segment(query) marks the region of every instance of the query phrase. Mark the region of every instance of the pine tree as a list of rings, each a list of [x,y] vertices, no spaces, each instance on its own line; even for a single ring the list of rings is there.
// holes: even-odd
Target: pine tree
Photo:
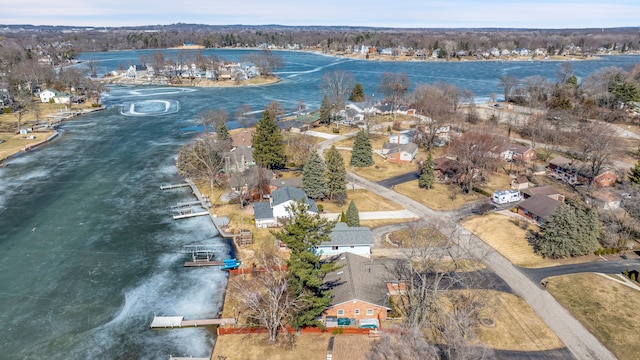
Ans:
[[[351,156],[350,165],[357,167],[367,167],[373,165],[374,163],[372,156],[372,148],[368,134],[364,130],[360,130],[355,138]]]
[[[640,159],[634,166],[634,167],[630,169],[628,174],[629,180],[632,184],[639,185],[640,185]]]
[[[330,124],[331,120],[331,105],[327,96],[328,95],[324,95],[321,105],[319,113],[319,122],[322,124]]]
[[[341,204],[346,200],[346,174],[347,174],[342,156],[335,146],[332,146],[325,154],[326,174],[327,194],[330,200],[335,201]]]
[[[582,206],[575,203],[566,203],[557,207],[553,214],[550,215],[541,226],[539,233],[530,233],[527,238],[533,246],[535,252],[543,256],[551,258],[560,258],[584,255],[595,251],[599,246],[598,240],[600,235],[600,222],[597,212],[593,209]]]
[[[302,298],[301,306],[296,313],[293,320],[293,326],[317,325],[317,319],[331,302],[330,291],[324,291],[322,277],[327,273],[334,270],[333,265],[320,262],[320,255],[313,251],[314,247],[330,240],[330,235],[335,223],[322,218],[317,214],[308,214],[306,204],[299,202],[292,204],[290,211],[291,220],[285,224],[282,231],[272,233],[276,238],[284,243],[291,252],[287,265],[290,279],[290,285],[293,292]]]
[[[364,101],[365,97],[364,91],[362,86],[360,83],[356,83],[353,88],[349,97],[349,101],[356,102],[360,102]]]
[[[269,169],[280,169],[284,167],[285,163],[285,152],[282,134],[272,114],[268,111],[264,111],[262,119],[257,123],[255,132],[253,136],[252,145],[254,149],[254,158],[257,164]]]
[[[345,214],[346,220],[346,224],[351,227],[353,226],[355,227],[360,226],[360,223],[359,212],[356,205],[354,201],[352,200],[349,205],[347,210]]]
[[[432,157],[431,152],[429,152],[426,160],[424,161],[418,183],[419,188],[424,189],[431,189],[435,181],[434,164]]]
[[[231,139],[227,126],[226,121],[223,119],[219,119],[221,120],[217,121],[216,128],[216,136],[218,140],[229,140]]]
[[[347,221],[346,216],[344,212],[345,211],[342,211],[340,216],[339,218],[339,222],[346,223]]]
[[[316,151],[311,151],[303,168],[302,183],[302,188],[311,199],[321,199],[327,196],[328,190],[325,176],[326,172],[326,167],[324,162]]]

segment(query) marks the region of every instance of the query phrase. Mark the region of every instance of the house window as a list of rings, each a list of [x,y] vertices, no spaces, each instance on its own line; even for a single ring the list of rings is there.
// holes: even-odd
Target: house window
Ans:
[[[338,309],[337,311],[337,315],[340,316],[344,316],[344,310],[342,309]]]
[[[372,309],[366,309],[366,315],[370,316],[374,315],[374,310]]]
[[[340,248],[337,246],[332,246],[332,250],[337,250]]]
[[[354,315],[356,316],[360,315],[360,311],[359,309],[355,309],[354,311]]]

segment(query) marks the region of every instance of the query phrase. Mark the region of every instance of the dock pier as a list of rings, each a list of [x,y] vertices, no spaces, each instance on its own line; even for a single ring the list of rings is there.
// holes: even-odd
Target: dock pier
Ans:
[[[204,319],[194,320],[184,320],[184,316],[155,316],[150,326],[151,329],[177,328],[196,327],[204,326],[221,325],[234,324],[235,320],[232,318]]]

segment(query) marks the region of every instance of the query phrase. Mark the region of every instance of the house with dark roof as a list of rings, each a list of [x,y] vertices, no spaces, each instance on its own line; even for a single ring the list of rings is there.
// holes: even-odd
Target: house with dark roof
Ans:
[[[523,199],[527,199],[536,195],[540,195],[547,196],[561,202],[564,201],[564,196],[559,193],[553,186],[548,185],[544,186],[534,187],[522,189],[521,192]]]
[[[537,155],[537,151],[529,146],[525,146],[517,144],[505,142],[504,144],[495,147],[491,149],[491,153],[503,160],[509,162],[513,161],[524,162],[530,162],[536,159]]]
[[[589,185],[589,179],[593,177],[593,185],[596,187],[606,187],[611,186],[616,182],[617,178],[615,174],[611,171],[603,168],[599,173],[593,176],[592,171],[589,165],[583,162],[558,156],[550,161],[547,170],[547,174],[557,179],[565,182],[571,185],[577,185],[575,184],[585,185]]]
[[[270,197],[269,202],[257,202],[253,204],[255,225],[259,228],[263,228],[279,226],[283,220],[289,219],[290,216],[289,209],[294,202],[304,202],[307,206],[307,212],[313,214],[318,214],[319,212],[315,202],[309,198],[303,190],[289,186],[285,186],[272,192]]]
[[[359,325],[362,320],[376,319],[380,321],[386,320],[388,312],[392,309],[389,306],[389,292],[386,283],[393,278],[384,262],[349,253],[345,253],[336,256],[334,263],[338,269],[324,276],[324,286],[326,290],[331,290],[332,296],[330,306],[322,313],[323,321],[328,328],[342,324]]]
[[[343,253],[350,253],[367,256],[371,254],[371,247],[374,241],[370,228],[366,227],[351,227],[342,222],[337,222],[330,235],[331,240],[323,243],[316,247],[316,252],[324,256],[331,256]]]
[[[545,195],[535,195],[518,204],[518,214],[538,224],[542,224],[547,217],[552,214],[561,203],[561,202]]]

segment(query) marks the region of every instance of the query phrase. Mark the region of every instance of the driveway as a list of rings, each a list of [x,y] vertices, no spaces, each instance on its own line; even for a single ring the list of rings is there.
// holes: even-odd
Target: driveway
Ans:
[[[519,268],[525,275],[531,279],[534,283],[541,284],[542,280],[548,277],[578,273],[591,272],[611,274],[620,274],[626,269],[632,270],[640,268],[640,259],[636,258],[630,259],[613,260],[605,261],[605,260],[589,263],[564,265],[544,268],[530,269],[532,268]]]
[[[387,188],[390,188],[396,185],[415,180],[420,177],[420,171],[415,171],[405,174],[399,175],[383,180],[377,182],[378,184]]]

